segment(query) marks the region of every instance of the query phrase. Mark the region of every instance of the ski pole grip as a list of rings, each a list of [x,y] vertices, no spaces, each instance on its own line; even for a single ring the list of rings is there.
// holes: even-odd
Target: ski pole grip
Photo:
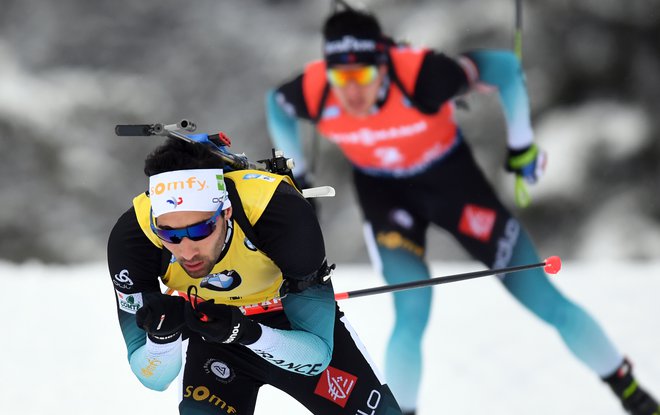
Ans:
[[[153,126],[149,124],[139,124],[135,125],[115,125],[115,134],[118,136],[149,136],[153,135],[152,128],[153,130]]]

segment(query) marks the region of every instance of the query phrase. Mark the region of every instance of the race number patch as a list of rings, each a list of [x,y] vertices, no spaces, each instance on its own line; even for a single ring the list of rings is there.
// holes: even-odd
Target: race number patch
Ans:
[[[459,231],[468,236],[484,242],[489,242],[496,219],[496,213],[493,209],[486,208],[471,204],[465,204],[459,223]]]
[[[351,374],[330,366],[329,366],[321,375],[318,383],[314,392],[315,394],[325,398],[344,408],[357,381],[357,377]]]

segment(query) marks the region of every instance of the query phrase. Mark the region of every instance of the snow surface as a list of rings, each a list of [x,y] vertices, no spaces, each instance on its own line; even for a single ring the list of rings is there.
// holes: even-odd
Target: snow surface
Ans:
[[[115,312],[113,288],[104,263],[70,267],[31,264],[19,265],[0,262],[0,278],[5,289],[5,296],[0,304],[3,318],[3,337],[0,364],[0,413],[28,415],[63,414],[177,414],[178,388],[174,385],[161,394],[144,388],[130,372]],[[555,333],[540,323],[510,298],[494,277],[436,286],[433,314],[425,340],[425,369],[419,415],[442,414],[536,414],[622,415],[623,411],[606,386],[570,355]],[[602,324],[623,352],[633,360],[641,384],[660,396],[660,300],[660,263],[620,262],[568,262],[554,280],[571,297],[590,310]],[[392,319],[391,296],[386,294],[343,301],[342,307],[376,361],[381,363]],[[340,265],[333,278],[337,292],[379,285],[383,282],[367,265]],[[264,387],[259,397],[256,414],[308,414],[305,409],[286,395],[270,387]],[[483,269],[478,263],[433,263],[434,276]]]

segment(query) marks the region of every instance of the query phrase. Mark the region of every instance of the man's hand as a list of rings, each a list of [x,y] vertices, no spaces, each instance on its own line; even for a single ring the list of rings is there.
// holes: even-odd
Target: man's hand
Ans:
[[[528,183],[533,184],[537,182],[544,172],[547,158],[545,152],[538,148],[537,144],[533,144],[523,149],[515,150],[509,149],[507,161],[505,166],[506,170],[512,172],[521,177]]]
[[[258,340],[262,333],[261,327],[255,322],[245,317],[238,307],[221,304],[215,304],[213,300],[197,303],[195,309],[189,302],[185,308],[185,317],[186,323],[191,330],[201,335],[207,341],[219,343],[239,343],[245,345],[251,344]]]
[[[150,339],[156,343],[169,343],[178,339],[185,324],[184,313],[184,309],[186,301],[181,297],[162,294],[158,292],[143,293],[144,305],[136,312],[136,322],[138,326],[147,332]]]
[[[516,174],[515,187],[515,200],[517,205],[523,208],[529,206],[531,199],[524,182],[535,184],[544,172],[547,158],[546,153],[538,148],[534,143],[529,146],[518,150],[509,149],[507,161],[505,165],[506,170]]]

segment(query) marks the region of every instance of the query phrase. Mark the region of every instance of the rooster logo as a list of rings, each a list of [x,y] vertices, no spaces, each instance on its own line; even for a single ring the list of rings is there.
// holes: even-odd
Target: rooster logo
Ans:
[[[174,208],[175,208],[183,202],[182,197],[174,198],[176,197],[172,197],[166,201],[167,203],[172,204]]]

